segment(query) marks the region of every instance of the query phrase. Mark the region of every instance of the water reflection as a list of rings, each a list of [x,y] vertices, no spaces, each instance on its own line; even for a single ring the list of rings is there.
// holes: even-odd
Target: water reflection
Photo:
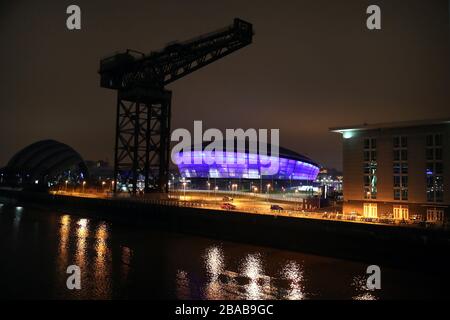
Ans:
[[[23,207],[16,207],[15,209],[15,213],[14,217],[13,224],[15,230],[18,231],[22,217]]]
[[[130,269],[131,263],[132,251],[130,248],[123,246],[121,252],[121,272],[122,282],[126,282],[128,278],[128,274]]]
[[[187,272],[182,270],[177,270],[176,275],[176,279],[177,289],[176,293],[178,299],[189,299],[191,298],[190,289],[190,281]]]
[[[305,299],[305,281],[302,267],[298,262],[291,260],[286,261],[277,272],[280,277],[273,277],[266,274],[264,264],[265,260],[260,252],[243,254],[243,258],[235,257],[231,258],[238,261],[237,271],[233,271],[233,267],[225,265],[224,248],[217,246],[210,246],[205,251],[202,257],[205,265],[207,279],[204,291],[204,298],[213,300],[222,299],[246,299],[251,300],[274,299],[290,299],[294,300]],[[189,282],[189,278],[187,272],[177,273],[177,279],[178,291],[183,290],[179,285],[186,286]]]
[[[94,249],[95,253],[94,270],[95,284],[100,298],[108,298],[111,294],[111,283],[108,278],[111,273],[111,261],[108,259],[109,255],[109,250],[107,241],[109,233],[108,232],[108,226],[104,223],[100,223],[97,228],[95,234],[95,242]]]
[[[62,272],[61,268],[62,269],[66,267],[63,266],[67,266],[68,256],[68,243],[70,232],[70,227],[71,219],[69,215],[64,215],[60,217],[59,239],[59,256],[58,254],[59,260],[60,272]]]
[[[367,288],[367,280],[365,276],[361,276],[359,275],[354,277],[351,286],[355,289],[356,293],[357,294],[351,298],[354,300],[377,300],[377,298],[374,294],[375,290],[371,290]]]
[[[80,267],[82,276],[82,288],[81,292],[70,292],[82,298],[87,291],[94,290],[96,297],[101,299],[110,297],[112,293],[110,279],[112,266],[111,261],[111,255],[108,244],[109,232],[108,225],[103,222],[96,223],[84,218],[74,219],[69,215],[62,215],[59,219],[59,229],[58,231],[59,239],[57,260],[58,276],[58,281],[61,286],[61,290],[66,293],[65,283],[67,279],[67,275],[66,271],[68,266],[73,265]]]
[[[22,217],[23,209],[22,207],[15,207],[15,209],[13,221],[13,237],[14,245],[17,245],[18,243],[18,239]]]
[[[300,265],[294,261],[288,261],[282,270],[281,274],[283,278],[289,281],[289,287],[287,295],[286,294],[286,299],[293,300],[300,300],[305,299],[304,288],[304,279],[303,272]]]
[[[77,228],[76,232],[77,238],[76,243],[75,264],[81,268],[81,270],[85,270],[86,263],[85,259],[86,251],[86,242],[89,235],[89,231],[88,224],[89,223],[88,219],[79,219],[77,222]]]
[[[207,248],[205,256],[206,268],[209,279],[206,285],[206,298],[212,300],[218,300],[224,298],[222,291],[222,285],[219,280],[219,276],[223,273],[224,269],[224,259],[223,250],[218,247],[215,246]]]
[[[258,300],[262,299],[264,295],[264,291],[270,287],[270,283],[267,278],[263,276],[262,260],[260,254],[248,254],[244,260],[242,266],[242,272],[243,276],[249,279],[249,283],[244,286],[246,291],[246,299],[251,300]],[[245,281],[247,279],[241,279]]]
[[[372,291],[367,289],[366,264],[250,245],[224,242],[184,235],[175,235],[150,229],[142,229],[114,224],[114,228],[106,222],[67,215],[60,215],[28,208],[20,209],[13,206],[6,206],[1,209],[0,224],[0,244],[21,254],[11,254],[8,262],[14,269],[0,264],[1,273],[11,275],[0,280],[4,295],[19,297],[25,291],[33,298],[58,299],[80,299],[139,298],[150,296],[167,299],[321,299],[372,299],[413,297],[424,298],[431,294],[448,298],[448,293],[441,279],[434,275],[383,268],[383,275],[392,280],[381,290]],[[69,265],[79,265],[82,273],[82,291],[67,291],[66,282],[68,276],[66,270]],[[40,261],[33,266],[39,269],[39,285],[33,284],[21,276],[21,266],[28,266],[29,261]],[[412,276],[423,279],[427,286],[410,287],[408,282]],[[38,233],[36,237],[30,237],[30,231]]]

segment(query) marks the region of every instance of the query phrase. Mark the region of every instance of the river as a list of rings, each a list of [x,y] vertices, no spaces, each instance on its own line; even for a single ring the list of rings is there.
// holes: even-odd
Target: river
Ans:
[[[147,226],[111,222],[41,209],[0,204],[0,299],[19,299],[295,299],[368,299],[372,300],[387,299],[448,298],[448,280],[441,274],[415,272],[381,266],[381,290],[367,290],[366,284],[368,264],[358,262],[251,245],[159,231]],[[77,265],[81,271],[81,290],[68,290],[66,283],[68,276],[67,267],[71,265]]]

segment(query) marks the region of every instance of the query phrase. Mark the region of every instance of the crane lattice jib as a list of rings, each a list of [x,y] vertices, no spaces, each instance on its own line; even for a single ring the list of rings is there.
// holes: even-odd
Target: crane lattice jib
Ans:
[[[105,88],[120,90],[135,87],[162,88],[166,85],[179,79],[244,47],[252,43],[253,29],[252,24],[239,19],[235,19],[233,25],[218,31],[184,42],[176,42],[169,44],[162,50],[145,55],[135,51],[129,50],[101,60],[100,64],[101,86]]]

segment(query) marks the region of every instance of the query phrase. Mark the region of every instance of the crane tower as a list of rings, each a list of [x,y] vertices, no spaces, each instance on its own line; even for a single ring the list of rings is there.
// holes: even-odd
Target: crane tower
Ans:
[[[162,50],[145,54],[129,49],[122,53],[118,53],[100,61],[100,87],[117,90],[116,129],[114,167],[114,192],[117,192],[118,178],[132,185],[133,194],[137,193],[139,176],[144,178],[144,192],[168,192],[168,180],[170,141],[171,98],[172,94],[165,86],[252,43],[252,39],[254,34],[252,24],[237,18],[231,26],[199,37],[185,42],[173,42],[169,44]]]

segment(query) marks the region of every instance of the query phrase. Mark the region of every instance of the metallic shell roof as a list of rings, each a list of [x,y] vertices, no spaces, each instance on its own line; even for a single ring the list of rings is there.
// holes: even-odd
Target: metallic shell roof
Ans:
[[[87,173],[87,168],[82,158],[79,153],[69,146],[54,140],[42,140],[28,146],[16,153],[10,160],[7,165],[2,171],[9,173],[20,174],[26,174],[30,176],[30,178],[38,178],[53,174],[60,170],[74,166],[78,166],[82,172]]]

